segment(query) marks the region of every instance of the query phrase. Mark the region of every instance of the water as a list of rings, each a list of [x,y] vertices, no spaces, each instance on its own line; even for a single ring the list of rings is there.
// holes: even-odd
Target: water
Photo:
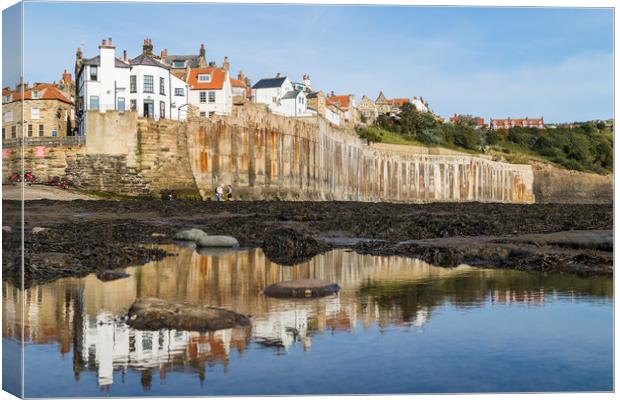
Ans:
[[[439,268],[417,260],[394,257],[364,256],[345,251],[333,251],[296,267],[285,267],[269,262],[259,249],[197,254],[193,249],[170,247],[179,255],[139,267],[127,268],[130,278],[104,283],[93,277],[63,279],[25,291],[25,396],[29,397],[175,395],[488,392],[537,391],[611,391],[613,359],[612,280],[607,278],[582,279],[572,276],[531,274],[515,271],[486,270],[462,266],[452,269]],[[228,329],[207,334],[170,330],[152,332],[129,329],[120,318],[137,297],[152,297],[214,305],[253,315],[251,328]],[[271,283],[294,278],[320,278],[340,283],[342,289],[339,295],[323,299],[291,301],[265,298],[259,291]],[[18,314],[21,292],[4,282],[3,293],[3,343],[13,349],[22,323]]]

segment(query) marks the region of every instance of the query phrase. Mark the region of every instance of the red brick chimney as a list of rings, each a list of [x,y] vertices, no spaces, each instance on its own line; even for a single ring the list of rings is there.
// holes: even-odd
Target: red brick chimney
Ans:
[[[230,65],[229,60],[227,56],[225,56],[224,59],[222,66],[222,69],[225,71],[229,71],[230,67]]]
[[[166,58],[167,58],[167,49],[165,48],[160,52],[160,56],[162,60]]]
[[[127,51],[125,50],[123,50],[123,60],[126,61],[127,61]]]
[[[72,77],[71,73],[70,73],[65,69],[62,75],[62,82],[66,84],[71,82],[72,81]]]

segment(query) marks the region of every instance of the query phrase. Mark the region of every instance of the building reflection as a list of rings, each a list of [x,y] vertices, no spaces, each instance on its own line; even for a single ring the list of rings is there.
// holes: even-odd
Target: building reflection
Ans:
[[[556,296],[562,289],[562,282],[541,282],[537,276],[511,271],[478,270],[465,266],[450,269],[435,267],[419,260],[393,257],[363,256],[349,251],[333,251],[294,267],[281,266],[269,261],[259,249],[198,253],[194,249],[174,247],[170,250],[178,255],[140,267],[126,269],[130,278],[101,283],[93,274],[83,278],[69,278],[21,291],[3,282],[3,337],[20,339],[23,326],[24,341],[37,344],[58,343],[61,356],[72,355],[75,378],[79,379],[82,371],[97,371],[99,386],[105,391],[129,369],[140,370],[142,386],[148,391],[154,376],[165,382],[167,372],[178,370],[194,370],[203,381],[208,367],[220,366],[227,372],[232,353],[242,354],[253,343],[283,355],[298,343],[306,351],[310,351],[314,335],[405,325],[421,330],[438,306],[471,307],[500,306],[515,303],[530,306],[542,306],[548,294]],[[124,315],[135,300],[142,297],[156,297],[169,300],[223,307],[252,316],[252,326],[205,333],[169,330],[143,331],[130,328],[124,323]],[[339,283],[342,289],[339,295],[322,299],[297,301],[268,298],[260,294],[263,288],[280,280],[315,278]],[[582,290],[611,297],[611,281],[590,280]],[[565,287],[581,287],[572,279]],[[23,322],[20,310],[24,306]]]

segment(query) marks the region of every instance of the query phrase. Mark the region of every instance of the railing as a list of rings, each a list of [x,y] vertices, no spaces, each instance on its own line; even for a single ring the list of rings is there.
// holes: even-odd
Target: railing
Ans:
[[[83,146],[86,142],[86,136],[65,136],[63,137],[26,137],[22,140],[25,146],[44,146],[48,147],[71,146]],[[2,148],[18,147],[22,139],[12,138],[10,139],[2,139]]]

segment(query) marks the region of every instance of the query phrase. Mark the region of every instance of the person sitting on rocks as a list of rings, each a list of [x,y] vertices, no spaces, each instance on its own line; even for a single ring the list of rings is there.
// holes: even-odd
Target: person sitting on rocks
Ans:
[[[219,201],[223,201],[224,189],[223,184],[220,184],[216,189],[216,201],[221,202]]]

